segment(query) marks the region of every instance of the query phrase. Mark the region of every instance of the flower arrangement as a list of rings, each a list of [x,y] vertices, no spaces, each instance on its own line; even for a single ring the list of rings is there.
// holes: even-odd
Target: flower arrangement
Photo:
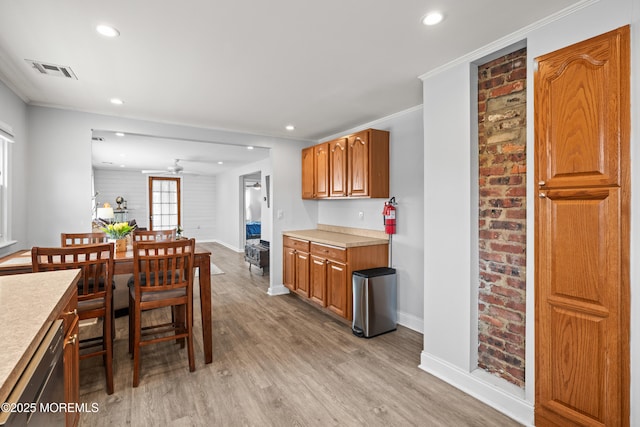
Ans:
[[[109,238],[114,239],[123,239],[127,237],[135,228],[135,226],[131,226],[128,222],[122,222],[113,224],[108,224],[101,229]]]

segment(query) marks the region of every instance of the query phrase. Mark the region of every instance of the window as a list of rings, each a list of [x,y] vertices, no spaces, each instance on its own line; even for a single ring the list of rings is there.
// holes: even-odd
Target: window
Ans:
[[[13,136],[10,131],[10,128],[0,122],[0,247],[7,245],[10,239],[9,232],[9,196],[10,192],[9,183],[9,168],[10,162],[9,160],[11,143],[13,142]]]
[[[176,229],[181,222],[180,213],[180,178],[169,178],[149,177],[149,192],[150,230],[165,230]]]

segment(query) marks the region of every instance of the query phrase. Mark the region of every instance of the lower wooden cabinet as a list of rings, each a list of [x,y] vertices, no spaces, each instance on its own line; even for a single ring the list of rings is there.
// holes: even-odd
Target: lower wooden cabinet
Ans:
[[[303,240],[286,237],[283,240],[283,284],[292,291],[305,297],[309,297],[309,263],[310,259],[309,252],[309,242]]]
[[[323,257],[319,257],[311,254],[310,279],[310,299],[315,303],[323,307],[327,306],[326,292],[327,284],[327,260]]]
[[[60,316],[63,321],[65,334],[63,354],[65,399],[66,403],[73,405],[79,403],[79,318],[77,312],[77,289],[65,306]],[[79,412],[71,411],[66,412],[66,426],[77,426],[79,422]]]
[[[294,257],[295,267],[295,286],[294,291],[300,295],[307,297],[309,296],[309,264],[310,260],[309,253],[297,250]]]
[[[321,307],[347,320],[352,320],[352,285],[351,280],[352,272],[358,270],[386,266],[388,258],[388,244],[380,244],[345,248],[301,239],[284,236],[283,241],[283,284],[293,292],[311,301]]]
[[[327,288],[327,308],[339,316],[346,318],[351,319],[349,305],[351,300],[352,286],[350,279],[347,275],[347,268],[346,264],[330,260],[327,260],[326,268],[327,274],[326,284]]]

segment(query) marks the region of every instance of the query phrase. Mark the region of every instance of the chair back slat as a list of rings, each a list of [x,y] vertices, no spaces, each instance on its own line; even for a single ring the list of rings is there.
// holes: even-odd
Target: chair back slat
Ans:
[[[140,230],[136,229],[133,233],[133,241],[154,241],[175,240],[176,234],[176,230]]]
[[[193,258],[195,250],[195,239],[190,239],[177,240],[153,241],[134,241],[133,245],[134,261],[134,276],[136,292],[163,291],[191,286],[193,282]]]
[[[112,291],[114,247],[111,243],[91,245],[55,248],[32,247],[32,267],[34,272],[74,269],[81,269],[81,275],[78,285],[78,301],[110,296]]]
[[[91,232],[89,233],[61,233],[61,246],[64,247],[80,246],[96,244],[104,243],[108,243],[108,237],[105,233],[101,232]]]

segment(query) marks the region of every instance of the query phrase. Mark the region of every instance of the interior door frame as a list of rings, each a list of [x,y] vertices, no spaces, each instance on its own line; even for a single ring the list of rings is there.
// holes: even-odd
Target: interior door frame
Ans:
[[[153,230],[153,184],[154,180],[161,181],[175,181],[177,190],[177,207],[178,225],[182,225],[182,215],[181,217],[182,209],[181,210],[182,202],[182,195],[181,191],[182,179],[179,177],[169,177],[153,176],[149,176],[148,181],[148,212],[149,230]]]
[[[253,172],[244,174],[240,176],[240,193],[239,198],[240,210],[239,221],[240,237],[241,249],[246,245],[246,218],[245,218],[247,206],[246,201],[246,194],[245,196],[247,181],[256,181],[255,175],[259,175],[258,181],[262,184],[263,174],[261,170],[258,170]],[[261,207],[261,223],[263,218],[262,205]]]

